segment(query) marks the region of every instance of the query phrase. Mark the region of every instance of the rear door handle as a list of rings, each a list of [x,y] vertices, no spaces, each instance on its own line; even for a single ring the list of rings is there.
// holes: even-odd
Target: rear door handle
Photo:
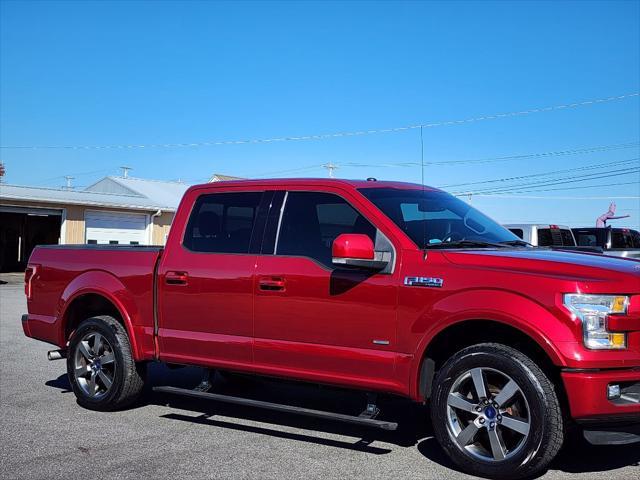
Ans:
[[[188,285],[188,276],[187,272],[170,271],[165,274],[165,283],[169,285]]]
[[[264,277],[259,277],[259,289],[262,291],[276,291],[281,292],[285,291],[285,281],[283,277],[271,276]]]

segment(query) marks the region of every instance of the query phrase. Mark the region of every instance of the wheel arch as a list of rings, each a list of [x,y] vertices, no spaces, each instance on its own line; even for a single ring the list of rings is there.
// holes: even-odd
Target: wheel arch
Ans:
[[[564,398],[563,384],[560,377],[560,368],[565,364],[562,356],[557,352],[547,337],[538,332],[521,328],[511,322],[484,317],[462,319],[448,324],[436,332],[425,342],[417,358],[420,359],[413,383],[414,397],[421,402],[429,398],[433,381],[436,373],[448,359],[455,353],[466,347],[476,344],[489,342],[500,343],[517,348],[536,362],[545,373],[550,376],[558,388],[559,392]]]
[[[59,345],[66,345],[72,333],[80,323],[87,318],[99,315],[110,315],[126,329],[135,361],[141,358],[133,327],[135,318],[137,314],[137,308],[131,295],[119,279],[107,272],[101,271],[89,271],[75,278],[67,287],[61,296],[59,308],[61,323]]]
[[[530,345],[536,354],[555,367],[565,367],[569,360],[558,347],[559,342],[576,342],[576,327],[569,322],[557,317],[547,306],[532,298],[511,290],[492,288],[476,288],[457,291],[443,297],[423,310],[410,328],[420,335],[410,368],[409,387],[411,397],[420,401],[424,400],[419,388],[425,362],[437,343],[450,338],[457,339],[450,334],[457,331],[464,340],[462,348],[476,343],[496,341],[496,337],[491,335],[493,330],[500,334],[502,341],[510,343],[518,341],[524,345]],[[460,349],[454,349],[461,344],[455,341],[447,344],[448,358]],[[431,370],[437,370],[437,363]]]

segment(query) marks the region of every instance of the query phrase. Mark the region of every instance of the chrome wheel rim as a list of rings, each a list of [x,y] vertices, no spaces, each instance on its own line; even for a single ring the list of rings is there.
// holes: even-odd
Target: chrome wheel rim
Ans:
[[[110,390],[114,382],[116,364],[114,352],[112,346],[104,336],[96,332],[90,332],[84,336],[78,344],[76,350],[74,357],[74,376],[77,384],[84,394],[89,397],[95,399],[99,399],[105,396]]]
[[[473,458],[490,462],[500,462],[510,459],[520,451],[528,438],[530,433],[531,415],[527,400],[520,386],[506,374],[496,369],[483,367],[471,369],[458,377],[452,385],[447,398],[447,428],[450,436],[459,448]]]

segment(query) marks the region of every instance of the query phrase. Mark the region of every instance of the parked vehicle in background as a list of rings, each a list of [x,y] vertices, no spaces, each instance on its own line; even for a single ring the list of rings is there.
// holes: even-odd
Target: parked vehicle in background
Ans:
[[[576,228],[572,229],[574,235],[579,246],[590,247],[598,247],[602,248],[605,254],[629,258],[640,258],[640,232],[631,229],[623,228],[616,228],[608,226],[603,228]]]
[[[546,468],[562,446],[567,428],[578,425],[592,444],[640,442],[640,261],[532,247],[463,201],[440,190],[418,185],[394,182],[290,179],[223,182],[190,187],[180,204],[165,247],[109,246],[45,246],[34,249],[24,278],[28,312],[22,319],[25,335],[59,346],[48,354],[51,359],[66,358],[69,381],[80,405],[94,410],[111,410],[132,405],[143,390],[147,362],[158,361],[340,386],[364,391],[361,415],[348,415],[216,394],[207,378],[193,390],[162,386],[154,390],[393,430],[398,424],[380,418],[375,394],[395,394],[429,405],[435,435],[447,454],[468,473],[496,478],[530,478]],[[572,240],[569,230],[549,227],[550,235]]]
[[[577,245],[573,234],[570,228],[562,225],[548,224],[508,224],[503,226],[508,229],[517,236],[528,243],[534,246],[543,246],[574,247]]]

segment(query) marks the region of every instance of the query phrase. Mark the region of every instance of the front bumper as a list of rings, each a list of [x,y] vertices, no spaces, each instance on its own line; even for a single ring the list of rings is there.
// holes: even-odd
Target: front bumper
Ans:
[[[569,403],[571,416],[575,419],[596,419],[605,416],[615,417],[636,415],[640,417],[640,367],[626,369],[586,370],[563,370],[562,376]],[[618,399],[608,399],[608,385],[620,385],[623,396]]]
[[[622,444],[640,442],[640,368],[628,369],[580,370],[566,370],[561,373],[567,395],[571,416],[584,430],[585,438],[592,444]],[[616,398],[608,398],[609,385],[619,385],[621,395]]]

